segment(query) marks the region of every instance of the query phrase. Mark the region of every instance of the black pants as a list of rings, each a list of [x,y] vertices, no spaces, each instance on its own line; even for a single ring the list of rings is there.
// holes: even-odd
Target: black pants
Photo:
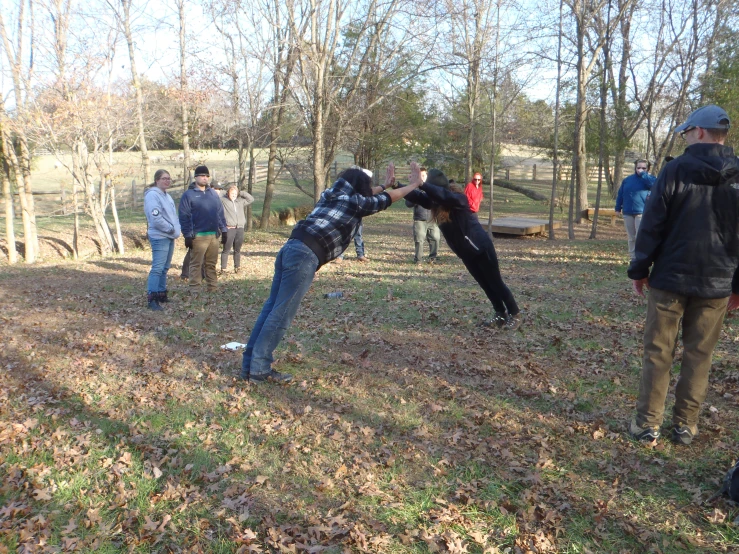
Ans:
[[[226,243],[221,254],[221,269],[224,270],[227,268],[228,258],[233,247],[234,267],[236,269],[240,268],[241,248],[244,242],[244,228],[235,228],[233,229],[228,229],[227,232]]]
[[[511,292],[504,282],[500,273],[497,256],[494,249],[490,248],[481,254],[472,258],[462,260],[469,272],[481,287],[492,304],[496,312],[507,312],[511,315],[516,315],[520,311]]]

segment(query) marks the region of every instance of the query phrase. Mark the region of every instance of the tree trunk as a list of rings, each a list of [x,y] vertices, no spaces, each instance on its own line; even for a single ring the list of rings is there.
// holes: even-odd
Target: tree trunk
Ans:
[[[584,21],[582,0],[578,0],[575,5],[576,11],[577,53],[577,94],[575,112],[574,138],[573,142],[572,183],[573,188],[570,192],[570,239],[574,239],[574,230],[572,226],[572,221],[581,222],[581,215],[583,207],[587,208],[587,179],[585,161],[582,155],[584,150],[585,130],[586,98],[586,84],[584,50]],[[577,212],[573,217],[573,209]],[[577,202],[574,206],[573,201]]]
[[[597,188],[595,209],[590,237],[590,239],[596,239],[599,215],[604,169],[604,162],[606,155],[606,115],[607,103],[608,81],[607,76],[610,63],[609,56],[610,46],[609,42],[610,38],[609,34],[611,6],[609,2],[607,14],[606,34],[605,43],[603,48],[604,60],[601,75],[600,100],[600,118],[599,141],[599,170]]]
[[[150,176],[150,163],[145,134],[144,111],[144,101],[139,76],[136,69],[135,59],[134,42],[130,25],[130,10],[131,0],[120,0],[123,9],[124,15],[122,22],[124,29],[124,33],[127,43],[131,68],[132,80],[136,96],[136,103],[139,133],[139,144],[141,152],[144,175],[144,183],[148,183]]]
[[[39,246],[36,221],[35,206],[32,189],[31,166],[31,158],[30,149],[25,134],[21,133],[19,136],[19,140],[21,152],[21,166],[23,186],[23,191],[18,191],[26,196],[26,206],[30,227],[33,254],[32,257],[34,262],[38,256]]]
[[[78,193],[76,183],[73,183],[72,187],[73,191],[74,211],[74,222],[73,245],[72,243],[73,251],[73,259],[78,261],[79,257],[78,241],[79,235],[79,216]]]
[[[190,159],[189,130],[188,114],[187,91],[186,56],[186,52],[185,47],[186,43],[185,20],[185,0],[177,0],[180,27],[179,32],[180,60],[180,77],[181,99],[181,116],[183,152],[184,156],[183,163],[183,180],[186,188],[189,184],[188,181],[189,177]]]
[[[114,242],[110,229],[105,220],[99,203],[96,199],[94,184],[87,172],[87,148],[84,142],[78,140],[75,144],[72,150],[73,172],[73,176],[76,182],[82,186],[85,194],[85,201],[86,211],[93,221],[100,244],[101,255],[106,256],[113,252]]]
[[[122,255],[125,253],[120,223],[116,206],[115,193],[115,188],[113,185],[110,190],[111,192],[111,207],[114,219],[116,231],[117,239],[118,253]]]
[[[249,149],[249,168],[247,188],[248,193],[253,195],[253,190],[256,172],[255,162],[254,147],[253,143],[251,143]],[[253,203],[247,206],[247,231],[253,231]]]
[[[2,187],[5,204],[5,232],[8,251],[8,262],[10,265],[17,263],[17,255],[14,228],[14,211],[12,190],[10,185],[9,172],[10,169],[8,164],[5,160],[4,149],[3,145],[5,141],[0,141],[0,153],[3,160],[0,166],[0,180],[2,180]]]
[[[13,170],[21,210],[24,240],[24,261],[29,264],[34,262],[36,258],[33,242],[33,225],[29,214],[28,199],[25,191],[20,164],[9,135],[3,133],[2,137],[4,141],[5,147],[4,153]]]
[[[269,219],[272,199],[274,192],[276,177],[276,168],[277,146],[278,136],[274,130],[270,134],[270,142],[268,154],[267,173],[267,180],[265,190],[265,194],[259,228],[262,229],[267,229],[269,225]],[[277,118],[276,109],[273,113],[273,118]]]
[[[558,43],[557,58],[557,69],[556,92],[555,109],[554,132],[554,144],[552,185],[550,202],[549,223],[549,240],[555,240],[554,219],[554,206],[556,198],[557,183],[558,179],[559,157],[558,153],[559,139],[560,91],[561,93],[561,69],[562,65],[561,56],[562,34],[563,6],[564,0],[560,0],[559,9]]]
[[[324,125],[323,118],[322,99],[317,102],[315,119],[313,125],[313,148],[312,157],[314,185],[314,202],[318,201],[322,192],[325,188],[325,177],[326,173],[324,165],[325,150],[324,137]]]

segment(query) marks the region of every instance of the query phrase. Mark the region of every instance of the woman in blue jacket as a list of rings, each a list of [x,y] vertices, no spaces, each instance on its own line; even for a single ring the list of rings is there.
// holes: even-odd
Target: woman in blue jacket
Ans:
[[[635,161],[635,173],[624,179],[619,189],[615,209],[616,213],[623,212],[624,222],[628,237],[628,247],[631,260],[635,258],[635,242],[647,198],[656,178],[648,173],[648,160],[640,159]]]
[[[174,248],[174,241],[179,237],[181,232],[180,225],[173,199],[166,191],[171,184],[171,176],[165,169],[158,169],[155,174],[155,181],[146,191],[144,197],[144,208],[148,226],[147,233],[152,249],[152,264],[147,283],[147,292],[148,308],[152,310],[162,310],[160,303],[168,301],[167,294],[167,272],[170,267]]]

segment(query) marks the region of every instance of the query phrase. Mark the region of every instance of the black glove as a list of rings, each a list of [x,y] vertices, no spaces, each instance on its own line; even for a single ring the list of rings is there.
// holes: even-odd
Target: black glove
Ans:
[[[221,236],[221,241],[223,246],[225,247],[227,243],[227,233],[222,233]]]
[[[193,246],[193,237],[185,237],[185,245],[187,249],[191,249]]]

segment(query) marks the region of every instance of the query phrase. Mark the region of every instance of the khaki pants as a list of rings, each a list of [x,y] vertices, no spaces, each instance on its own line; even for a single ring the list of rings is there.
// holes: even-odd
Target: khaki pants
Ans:
[[[631,261],[635,259],[635,243],[640,224],[642,218],[642,214],[632,215],[623,214],[625,215],[623,217],[628,239],[628,248]]]
[[[214,235],[207,235],[203,236],[196,236],[193,240],[193,245],[191,249],[190,260],[189,285],[192,287],[200,287],[202,280],[201,268],[204,266],[205,278],[208,290],[212,291],[217,289],[217,281],[216,264],[218,260],[219,248],[219,239]]]
[[[699,411],[706,395],[713,351],[718,340],[727,305],[727,298],[711,299],[685,296],[662,290],[651,288],[648,295],[647,319],[645,324],[643,364],[637,404],[636,424],[642,427],[659,427],[662,423],[665,402],[670,380],[670,373],[681,317],[684,350],[680,374],[675,393],[676,398],[672,421],[673,425],[687,425],[696,436]]]

